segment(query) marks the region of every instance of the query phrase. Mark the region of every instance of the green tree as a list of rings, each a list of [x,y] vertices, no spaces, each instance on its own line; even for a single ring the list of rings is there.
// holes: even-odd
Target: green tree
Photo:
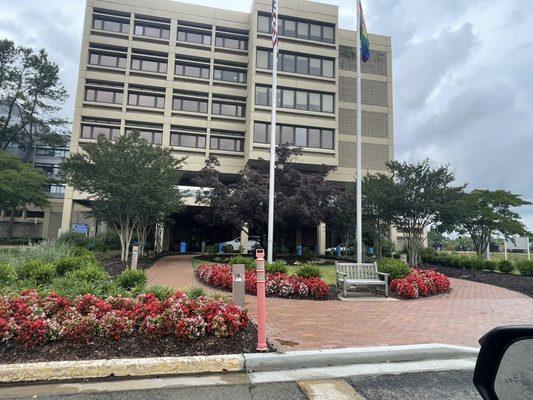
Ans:
[[[410,265],[416,266],[418,258],[418,251],[425,239],[427,230],[431,226],[436,228],[448,222],[445,217],[450,215],[449,210],[456,209],[455,205],[465,186],[451,186],[455,179],[454,174],[450,172],[447,166],[442,166],[435,168],[431,167],[428,160],[413,164],[405,162],[389,162],[388,166],[394,182],[394,190],[392,196],[392,202],[394,209],[393,223],[406,237]]]
[[[499,234],[507,238],[514,235],[527,235],[528,233],[518,214],[512,208],[526,205],[530,205],[531,203],[522,199],[520,195],[503,190],[474,190],[470,192],[462,194],[458,206],[453,210],[453,215],[449,216],[452,221],[447,228],[449,230],[455,230],[461,234],[468,234],[473,242],[476,252],[480,256],[485,252],[490,240],[491,235],[495,234]]]
[[[92,213],[98,220],[108,222],[118,234],[121,242],[121,260],[128,262],[128,250],[135,230],[139,235],[140,246],[144,246],[147,234],[151,228],[172,213],[179,210],[182,204],[180,195],[177,188],[184,159],[178,159],[173,156],[170,149],[153,146],[139,136],[138,132],[123,136],[114,143],[100,135],[96,143],[83,144],[81,153],[72,154],[62,165],[62,174],[70,185],[80,191],[87,193],[91,201]]]
[[[7,236],[8,240],[12,238],[15,212],[25,210],[28,205],[32,205],[36,207],[46,207],[48,202],[44,188],[46,184],[46,177],[39,171],[27,164],[1,150],[0,151],[0,209],[10,211],[10,218]]]
[[[68,121],[57,116],[68,96],[60,80],[58,65],[50,61],[45,50],[41,50],[36,53],[31,49],[16,46],[11,40],[0,40],[0,103],[4,109],[4,115],[0,119],[0,148],[5,150],[10,143],[18,143],[24,150],[23,161],[27,162],[31,159],[36,142],[52,146],[63,145],[67,142],[68,138],[66,131]]]

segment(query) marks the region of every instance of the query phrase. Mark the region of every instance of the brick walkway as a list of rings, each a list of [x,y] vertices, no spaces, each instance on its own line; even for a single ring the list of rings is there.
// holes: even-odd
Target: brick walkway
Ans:
[[[510,324],[533,324],[533,299],[521,294],[497,287],[464,280],[451,279],[453,291],[449,295],[411,301],[377,302],[351,301],[353,302],[293,300],[274,298],[267,298],[268,336],[281,350],[354,347],[380,345],[393,345],[423,343],[443,343],[472,346],[476,346],[478,338],[495,326]],[[164,284],[177,288],[202,286],[196,279],[188,256],[173,256],[160,259],[148,272],[149,282],[153,284]],[[252,316],[255,316],[256,302],[254,296],[247,296],[246,302]]]

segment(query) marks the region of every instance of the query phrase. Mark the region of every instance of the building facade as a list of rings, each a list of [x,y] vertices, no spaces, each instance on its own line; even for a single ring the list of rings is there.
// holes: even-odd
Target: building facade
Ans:
[[[271,49],[270,23],[271,1],[254,0],[249,14],[165,0],[87,0],[71,146],[71,152],[77,152],[81,143],[95,140],[100,133],[112,139],[137,129],[152,144],[170,147],[177,157],[187,156],[182,190],[191,193],[190,180],[203,166],[207,156],[216,155],[219,159],[222,173],[231,181],[244,166],[267,160],[270,137]],[[288,143],[302,148],[303,153],[298,162],[303,170],[323,164],[337,167],[328,179],[341,183],[353,182],[355,175],[355,129],[356,107],[355,55],[356,33],[338,27],[338,7],[304,0],[285,0],[280,5],[280,29],[278,75],[277,143]],[[386,162],[393,158],[392,89],[391,42],[389,37],[370,34],[372,58],[362,66],[362,153],[363,173],[384,171]],[[86,196],[67,187],[61,230],[68,231],[72,223],[86,222],[83,211],[89,204]],[[183,219],[167,234],[167,247],[175,241],[199,242],[201,232],[196,235],[178,225],[189,226]],[[319,243],[325,244],[326,228],[322,225],[311,235]],[[194,209],[194,196],[189,196],[188,207]],[[90,221],[92,232],[98,231],[94,221]]]

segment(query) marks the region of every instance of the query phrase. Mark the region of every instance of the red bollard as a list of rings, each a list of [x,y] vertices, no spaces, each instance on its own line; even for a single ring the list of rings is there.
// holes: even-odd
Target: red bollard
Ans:
[[[266,341],[266,307],[265,280],[266,282],[264,263],[265,265],[264,256],[264,250],[259,248],[256,252],[257,276],[257,312],[258,336],[257,351],[267,351],[268,349]]]

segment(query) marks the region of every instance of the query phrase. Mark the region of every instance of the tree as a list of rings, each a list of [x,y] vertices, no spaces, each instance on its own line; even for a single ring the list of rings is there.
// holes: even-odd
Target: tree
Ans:
[[[153,146],[139,136],[138,132],[120,137],[115,144],[101,135],[96,142],[82,145],[83,152],[72,154],[62,165],[61,170],[68,183],[77,190],[87,193],[91,201],[92,213],[98,220],[107,222],[118,233],[121,243],[121,261],[128,261],[128,251],[134,231],[138,231],[141,248],[143,247],[150,228],[173,212],[178,211],[182,203],[177,187],[181,174],[181,170],[184,159],[175,159],[169,149]]]
[[[449,216],[455,221],[448,226],[448,230],[454,229],[461,234],[468,234],[473,242],[476,253],[480,256],[485,252],[490,240],[491,235],[495,234],[499,234],[507,238],[514,235],[527,235],[528,233],[518,214],[511,208],[532,204],[522,199],[520,195],[503,190],[474,190],[468,193],[463,193],[457,207],[454,211],[455,215]]]
[[[415,164],[393,161],[387,164],[391,174],[394,184],[392,199],[394,206],[394,213],[392,221],[399,231],[406,235],[410,266],[416,266],[418,258],[418,251],[426,236],[426,232],[429,226],[433,226],[437,228],[441,225],[447,223],[446,216],[450,215],[449,210],[454,208],[465,186],[450,186],[455,179],[454,174],[450,172],[447,166],[442,166],[435,168],[431,168],[428,159]]]
[[[48,145],[64,145],[67,141],[68,136],[65,131],[68,121],[57,116],[68,96],[60,80],[58,65],[50,61],[45,50],[34,53],[32,49],[15,46],[14,42],[3,39],[0,43],[0,105],[4,110],[4,115],[0,119],[0,148],[5,149],[12,143],[18,143],[24,150],[23,161],[28,162],[31,158],[36,142]]]
[[[36,207],[47,207],[48,201],[44,189],[46,182],[46,177],[39,171],[35,169],[30,165],[24,163],[17,158],[8,154],[4,151],[0,149],[0,209],[10,211],[10,218],[7,236],[8,239],[12,239],[14,222],[15,212],[25,210],[28,205],[32,205]]]

